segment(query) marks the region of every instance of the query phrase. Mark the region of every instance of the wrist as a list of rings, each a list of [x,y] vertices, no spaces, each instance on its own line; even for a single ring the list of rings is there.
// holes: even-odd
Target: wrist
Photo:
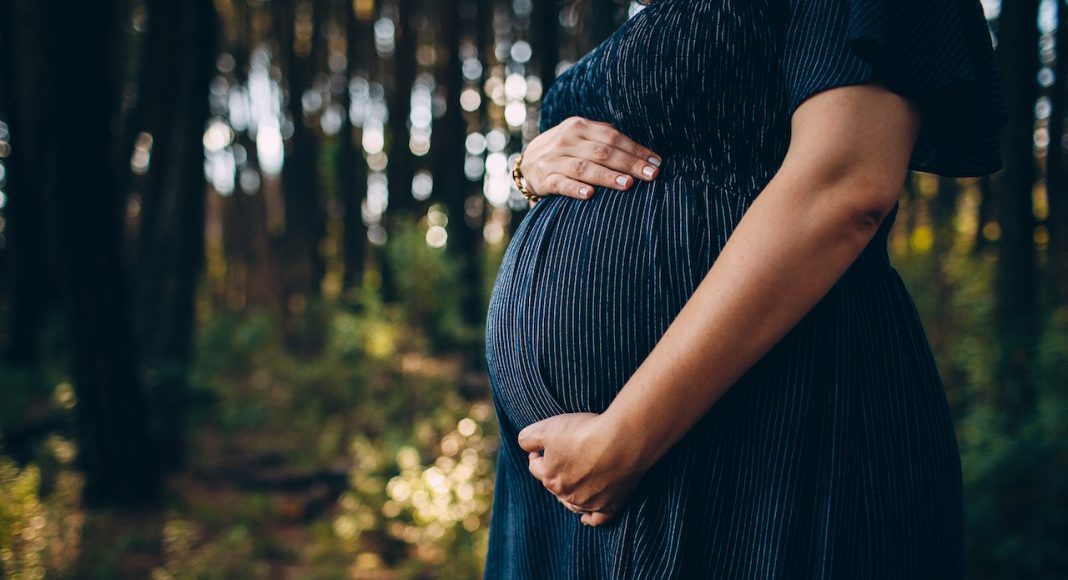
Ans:
[[[631,465],[637,471],[643,472],[651,468],[660,458],[666,450],[662,449],[658,443],[661,439],[646,419],[631,414],[614,402],[600,416],[600,436],[617,448],[620,461],[627,465]]]

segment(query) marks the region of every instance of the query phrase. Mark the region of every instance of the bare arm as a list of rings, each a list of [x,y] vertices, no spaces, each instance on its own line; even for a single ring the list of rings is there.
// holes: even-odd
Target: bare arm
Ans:
[[[916,105],[879,85],[844,86],[816,94],[802,103],[792,118],[792,138],[783,165],[742,218],[715,263],[670,327],[602,415],[557,416],[531,425],[519,434],[520,445],[530,452],[530,471],[561,500],[595,513],[583,515],[583,522],[595,524],[607,521],[642,474],[673,446],[747,370],[783,338],[825,295],[864,249],[898,199],[921,122]],[[736,340],[738,327],[747,329],[745,341]]]

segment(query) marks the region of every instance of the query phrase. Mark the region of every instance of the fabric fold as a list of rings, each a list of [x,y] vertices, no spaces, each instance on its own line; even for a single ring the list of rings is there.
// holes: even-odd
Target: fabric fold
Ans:
[[[842,85],[879,82],[898,94],[916,99],[924,112],[924,123],[910,162],[911,169],[955,177],[979,176],[999,171],[1003,165],[998,133],[1007,121],[1003,83],[995,58],[991,36],[980,0],[790,0],[783,68],[789,93],[791,115],[804,99],[820,91]]]

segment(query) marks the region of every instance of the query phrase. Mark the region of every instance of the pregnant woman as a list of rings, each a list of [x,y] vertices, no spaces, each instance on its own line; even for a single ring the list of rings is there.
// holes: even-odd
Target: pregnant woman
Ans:
[[[1005,116],[1001,83],[979,0],[662,0],[651,3],[560,76],[544,98],[540,135],[528,145],[516,171],[525,190],[539,197],[516,230],[498,272],[488,311],[486,357],[501,437],[485,576],[492,579],[647,578],[951,579],[963,577],[961,468],[955,432],[941,381],[916,309],[887,253],[887,240],[908,168],[950,176],[975,176],[998,171],[1002,162],[997,136]]]

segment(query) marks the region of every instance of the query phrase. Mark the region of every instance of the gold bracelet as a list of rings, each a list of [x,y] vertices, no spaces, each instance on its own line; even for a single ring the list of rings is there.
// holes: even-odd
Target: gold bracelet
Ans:
[[[530,187],[526,179],[523,175],[520,166],[524,155],[520,153],[515,160],[512,171],[512,176],[517,188],[524,198],[529,201],[536,202],[540,200],[543,196],[536,194]]]

